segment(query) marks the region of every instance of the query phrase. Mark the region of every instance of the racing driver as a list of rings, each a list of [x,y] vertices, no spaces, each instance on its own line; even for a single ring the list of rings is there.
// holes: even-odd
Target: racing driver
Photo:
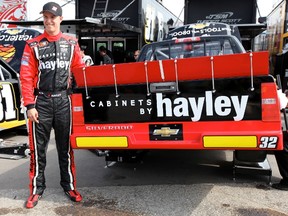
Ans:
[[[45,27],[44,33],[31,40],[27,41],[22,58],[20,76],[24,105],[27,109],[27,115],[29,119],[29,127],[30,163],[29,180],[30,195],[26,203],[26,208],[33,208],[41,197],[46,187],[44,174],[46,163],[46,154],[52,128],[54,129],[61,179],[60,183],[66,195],[73,201],[80,202],[83,198],[76,189],[74,157],[69,138],[71,129],[71,104],[70,99],[72,76],[71,72],[75,68],[84,66],[82,60],[78,43],[76,38],[63,34],[60,30],[60,25],[62,21],[62,9],[58,3],[50,2],[44,5],[42,10],[44,27]]]

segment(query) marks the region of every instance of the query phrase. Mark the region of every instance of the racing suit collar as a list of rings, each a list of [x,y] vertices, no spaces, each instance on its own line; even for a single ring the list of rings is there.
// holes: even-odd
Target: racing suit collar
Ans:
[[[60,40],[58,39],[62,36],[62,32],[59,32],[57,35],[53,36],[49,35],[45,30],[44,33],[43,33],[46,38],[50,41],[55,41]]]

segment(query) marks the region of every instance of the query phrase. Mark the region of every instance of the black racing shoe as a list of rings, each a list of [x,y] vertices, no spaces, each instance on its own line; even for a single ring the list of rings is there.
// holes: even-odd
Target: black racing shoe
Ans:
[[[82,200],[82,196],[81,195],[78,191],[74,190],[68,190],[70,191],[65,191],[65,193],[70,199],[71,200],[75,202],[80,202]]]
[[[288,182],[284,181],[283,182],[283,178],[279,183],[276,183],[272,184],[272,188],[278,189],[279,190],[288,191]]]
[[[37,205],[39,200],[41,199],[42,195],[37,194],[33,194],[29,196],[25,204],[25,207],[29,209],[32,208],[33,208]]]

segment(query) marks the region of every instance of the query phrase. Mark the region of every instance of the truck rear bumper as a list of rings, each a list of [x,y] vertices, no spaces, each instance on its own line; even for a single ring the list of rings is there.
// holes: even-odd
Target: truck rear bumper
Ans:
[[[192,122],[186,122],[181,124],[177,123],[171,123],[167,124],[159,123],[117,124],[105,125],[101,124],[85,125],[74,125],[71,140],[72,147],[76,149],[222,149],[265,150],[283,150],[283,137],[281,127],[279,122],[246,121],[236,122],[224,122],[222,121],[220,125],[219,122],[197,122],[196,124]]]

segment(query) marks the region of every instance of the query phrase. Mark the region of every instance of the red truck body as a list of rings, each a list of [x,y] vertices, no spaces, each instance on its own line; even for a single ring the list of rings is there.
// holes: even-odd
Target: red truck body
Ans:
[[[77,88],[72,96],[72,104],[73,126],[71,141],[73,148],[78,149],[129,150],[142,149],[224,149],[247,150],[281,150],[283,146],[280,110],[277,94],[277,87],[272,76],[269,75],[268,52],[256,52],[225,55],[199,57],[193,58],[161,60],[148,62],[125,63],[114,65],[93,66],[79,69],[74,73]]]

